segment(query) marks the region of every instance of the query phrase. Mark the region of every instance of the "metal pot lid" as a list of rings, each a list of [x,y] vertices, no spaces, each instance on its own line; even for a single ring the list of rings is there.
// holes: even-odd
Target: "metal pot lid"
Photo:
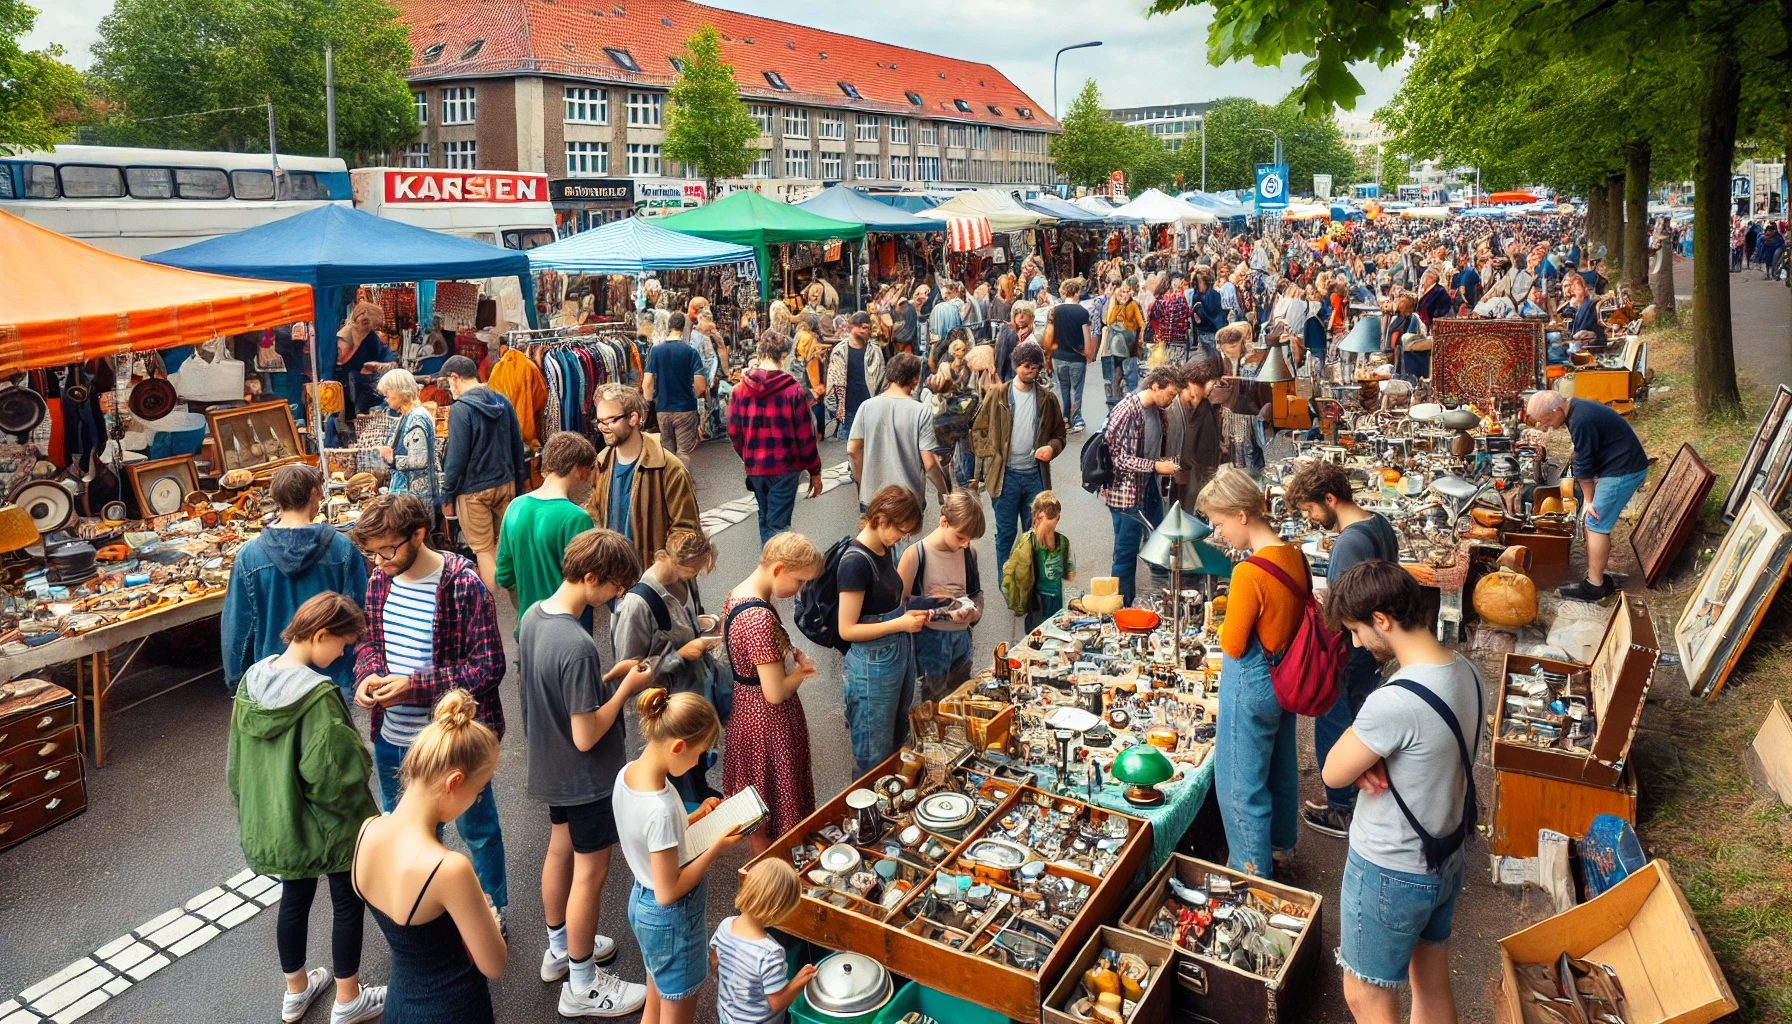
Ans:
[[[1421,422],[1431,422],[1444,412],[1443,405],[1436,403],[1419,403],[1411,406],[1407,412],[1410,419]]]
[[[1438,423],[1443,427],[1454,430],[1464,430],[1473,428],[1480,423],[1480,416],[1470,409],[1452,409],[1443,411],[1436,419]]]
[[[878,802],[878,797],[876,792],[870,789],[858,789],[848,792],[845,798],[846,805],[853,810],[861,810],[876,806]]]
[[[960,828],[970,823],[975,816],[976,804],[968,797],[958,792],[939,792],[920,800],[915,812],[915,820],[926,828],[938,830]]]
[[[986,839],[977,841],[967,851],[965,855],[968,859],[982,865],[1003,870],[1016,870],[1023,866],[1030,856],[1027,849],[1015,843],[1001,840]]]
[[[845,875],[859,868],[862,859],[858,851],[853,847],[843,842],[825,848],[820,855],[819,862],[822,869],[834,875]]]
[[[75,512],[73,497],[67,489],[58,482],[45,480],[26,483],[14,492],[11,502],[26,510],[40,534],[47,533],[64,528],[74,518]]]
[[[812,1009],[829,1016],[840,1017],[856,1016],[877,1010],[886,1004],[893,995],[893,984],[886,970],[875,961],[858,953],[842,952],[826,957],[817,964],[816,974],[806,987],[805,994]]]

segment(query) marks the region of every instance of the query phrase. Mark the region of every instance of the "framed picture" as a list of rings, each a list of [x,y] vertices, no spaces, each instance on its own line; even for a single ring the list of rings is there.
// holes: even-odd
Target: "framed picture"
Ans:
[[[125,465],[138,512],[137,518],[146,519],[178,512],[185,505],[185,496],[199,489],[197,468],[191,455],[180,455],[174,457]]]
[[[1722,510],[1723,521],[1727,524],[1733,521],[1738,511],[1753,488],[1757,475],[1766,463],[1769,450],[1785,431],[1788,415],[1792,410],[1792,386],[1781,384],[1766,409],[1741,463],[1736,477],[1726,495]],[[1783,491],[1785,479],[1782,473],[1779,485]]]
[[[236,468],[254,470],[294,461],[305,456],[289,403],[283,401],[271,401],[220,410],[208,409],[206,415],[218,461],[212,470],[217,476]]]
[[[1679,553],[1692,529],[1715,478],[1690,444],[1683,444],[1645,503],[1631,535],[1633,553],[1643,570],[1645,586],[1652,586]]]
[[[1453,403],[1485,403],[1501,395],[1513,395],[1541,386],[1545,372],[1545,348],[1543,324],[1535,321],[1440,318],[1431,324],[1432,345],[1431,380],[1436,400]]]
[[[1675,642],[1691,694],[1710,700],[1717,694],[1782,583],[1792,558],[1792,529],[1759,494],[1748,496],[1675,626]]]

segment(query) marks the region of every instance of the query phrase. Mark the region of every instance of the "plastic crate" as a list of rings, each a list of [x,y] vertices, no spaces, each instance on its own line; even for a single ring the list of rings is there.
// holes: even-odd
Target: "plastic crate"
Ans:
[[[806,994],[800,994],[788,1010],[788,1020],[794,1024],[880,1024],[885,1018],[881,1015],[895,1004],[895,997],[882,1011],[874,1011],[854,1017],[839,1017],[821,1014],[811,1008],[806,999]],[[900,1020],[899,1013],[894,1019]]]
[[[930,989],[915,982],[908,982],[902,986],[875,1019],[875,1024],[898,1024],[907,1013],[918,1011],[943,1024],[1009,1024],[1009,1018],[979,1005]]]

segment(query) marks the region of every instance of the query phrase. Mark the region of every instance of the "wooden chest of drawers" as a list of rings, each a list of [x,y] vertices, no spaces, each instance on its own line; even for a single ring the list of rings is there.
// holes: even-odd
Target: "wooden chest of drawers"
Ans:
[[[0,851],[84,810],[86,805],[75,696],[70,691],[41,680],[27,679],[0,686]]]

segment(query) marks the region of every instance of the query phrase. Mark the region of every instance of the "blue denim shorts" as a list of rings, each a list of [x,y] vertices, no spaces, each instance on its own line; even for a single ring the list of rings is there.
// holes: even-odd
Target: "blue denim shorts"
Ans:
[[[1342,967],[1362,981],[1380,987],[1395,988],[1407,981],[1412,952],[1419,943],[1440,944],[1450,939],[1454,903],[1463,883],[1464,856],[1459,850],[1438,875],[1416,874],[1387,870],[1369,862],[1352,850],[1348,855],[1341,887],[1340,910],[1340,947],[1336,955]]]
[[[1647,470],[1614,477],[1603,477],[1598,479],[1591,509],[1598,519],[1589,516],[1584,519],[1585,530],[1610,535],[1617,522],[1619,514],[1646,480]]]
[[[707,879],[670,906],[659,906],[653,892],[634,882],[627,910],[628,922],[640,948],[645,968],[661,998],[676,1002],[695,994],[707,979],[708,961],[706,910],[707,906]]]

